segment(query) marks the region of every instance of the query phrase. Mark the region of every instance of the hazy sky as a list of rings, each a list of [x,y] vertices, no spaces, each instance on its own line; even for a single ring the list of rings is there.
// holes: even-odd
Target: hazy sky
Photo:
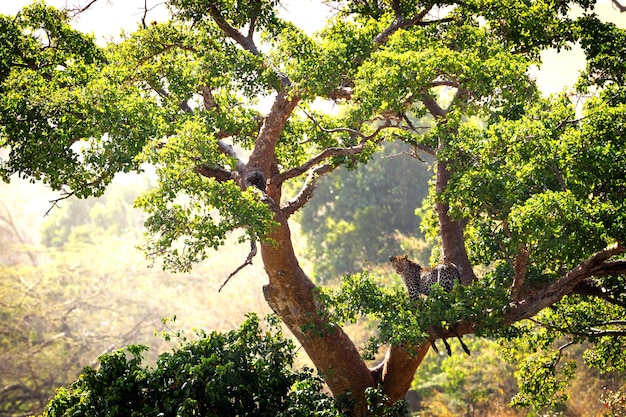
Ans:
[[[84,13],[80,15],[74,25],[79,29],[86,32],[93,32],[101,41],[117,37],[123,27],[127,32],[135,29],[143,16],[144,0],[98,0]],[[543,63],[540,70],[531,72],[532,76],[537,78],[541,89],[546,94],[558,92],[567,86],[571,86],[576,80],[579,71],[584,68],[584,56],[578,47],[571,50],[558,54],[554,51],[548,51],[543,54]],[[306,30],[311,32],[321,27],[329,12],[328,8],[320,1],[310,0],[292,0],[284,2],[283,16]],[[626,13],[619,13],[611,4],[610,0],[600,0],[596,10],[603,19],[612,21],[622,27],[626,27]],[[13,14],[20,10],[24,5],[31,3],[31,0],[0,0],[0,14]],[[166,19],[167,10],[160,0],[148,0],[148,7],[155,7],[148,14],[148,21]],[[47,4],[59,7],[76,5],[78,3],[85,5],[90,0],[46,0]]]
[[[74,25],[78,29],[87,32],[92,32],[99,38],[117,36],[122,28],[128,31],[134,30],[144,14],[144,0],[97,0],[87,11],[80,15]],[[321,1],[307,0],[291,0],[283,2],[283,16],[287,18],[308,31],[313,31],[321,27],[329,10]],[[167,10],[162,0],[147,0],[149,11],[147,21],[166,19]],[[33,0],[0,0],[0,14],[13,14],[20,10],[25,5],[30,4]],[[88,4],[91,0],[45,0],[46,4],[62,7]]]

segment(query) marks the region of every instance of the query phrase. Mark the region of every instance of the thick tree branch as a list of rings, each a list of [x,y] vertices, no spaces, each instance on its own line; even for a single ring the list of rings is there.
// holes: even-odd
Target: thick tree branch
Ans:
[[[225,155],[236,160],[237,166],[237,172],[242,173],[245,167],[245,163],[241,160],[239,156],[231,145],[220,139],[218,142],[218,147],[221,152]]]
[[[334,170],[334,167],[330,164],[325,164],[312,169],[308,174],[303,186],[298,194],[283,207],[282,210],[285,216],[289,217],[308,202],[312,196],[318,179],[322,176]]]
[[[511,289],[512,298],[516,299],[519,294],[524,283],[527,271],[527,266],[528,262],[529,254],[528,250],[523,246],[515,258],[514,263],[514,274],[513,283]]]
[[[234,178],[233,173],[230,171],[225,169],[218,166],[210,165],[199,165],[194,168],[194,172],[205,177],[209,178],[213,178],[220,182],[224,182]]]
[[[388,396],[392,403],[404,398],[413,380],[415,372],[428,352],[431,345],[429,341],[411,350],[405,347],[399,347],[393,346],[389,348],[383,361],[377,366],[371,369],[372,375],[377,385],[381,385],[384,394]]]
[[[616,0],[612,0],[613,5],[616,6],[621,13],[626,12],[626,6],[622,5],[620,1]]]
[[[440,231],[442,249],[444,262],[450,262],[455,264],[459,270],[462,284],[467,285],[471,283],[477,279],[467,253],[465,245],[464,229],[465,225],[463,221],[453,219],[449,213],[449,204],[440,201],[436,201],[435,205]],[[437,194],[442,194],[445,190],[450,179],[451,173],[445,161],[438,161],[436,164],[436,173],[435,190]],[[440,148],[444,145],[440,144]]]
[[[208,2],[208,10],[209,14],[224,33],[235,41],[246,50],[255,55],[260,54],[251,36],[245,36],[227,22],[214,2]]]
[[[615,244],[594,254],[584,261],[579,264],[568,272],[559,280],[539,291],[533,293],[523,300],[518,301],[511,304],[510,309],[505,315],[505,321],[509,324],[534,316],[540,311],[560,300],[563,296],[573,293],[576,286],[589,277],[594,276],[620,274],[626,273],[626,261],[605,262],[610,258],[625,252],[623,244]]]
[[[363,139],[357,145],[349,147],[335,147],[327,148],[318,154],[308,160],[301,165],[278,174],[274,179],[274,183],[281,184],[287,180],[303,174],[310,169],[330,158],[336,156],[350,156],[360,154],[370,140],[374,138],[384,129],[398,126],[388,119],[383,123],[379,124],[372,134],[367,135],[355,129],[345,128],[325,129],[311,116],[307,114],[316,124],[320,130],[326,133],[347,132],[355,136],[359,136]]]
[[[281,90],[276,96],[269,112],[264,119],[263,124],[259,132],[254,148],[247,165],[247,169],[251,171],[259,171],[267,178],[273,178],[278,172],[278,162],[276,158],[275,151],[276,145],[282,133],[286,123],[300,100],[300,96],[295,96],[286,90]],[[276,183],[273,192],[267,192],[275,201],[280,201],[280,192],[279,188],[282,183]]]
[[[347,156],[356,155],[362,152],[364,149],[366,142],[362,142],[352,147],[337,147],[327,148],[301,165],[279,174],[273,179],[277,183],[281,183],[289,179],[294,178],[305,173],[305,172],[329,158],[336,156]]]
[[[572,293],[585,296],[593,296],[601,299],[611,304],[626,308],[626,301],[617,298],[595,283],[594,280],[588,278],[577,284]],[[626,262],[622,262],[625,264],[622,268],[626,270]]]
[[[334,395],[341,395],[350,390],[358,402],[357,407],[364,408],[365,404],[364,391],[375,384],[370,371],[361,358],[354,344],[340,327],[328,322],[327,318],[319,312],[324,308],[317,303],[314,290],[315,286],[301,268],[295,255],[287,220],[280,210],[274,208],[275,219],[280,225],[269,237],[274,243],[261,242],[261,252],[266,272],[269,278],[268,284],[263,287],[263,293],[269,305],[283,320],[286,325],[297,338],[325,380]],[[360,410],[357,415],[365,414]]]
[[[422,102],[431,115],[436,119],[446,117],[447,111],[440,106],[433,97],[428,94],[424,94],[422,98]]]

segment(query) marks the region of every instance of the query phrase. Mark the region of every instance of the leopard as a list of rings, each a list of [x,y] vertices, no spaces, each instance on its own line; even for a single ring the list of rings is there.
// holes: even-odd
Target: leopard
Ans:
[[[410,300],[414,302],[425,296],[427,297],[436,283],[440,285],[444,291],[450,292],[457,281],[460,281],[460,274],[458,269],[455,264],[448,262],[443,263],[431,268],[421,266],[417,263],[409,259],[406,254],[401,256],[390,256],[389,259],[394,269],[400,276],[408,292]],[[456,336],[466,354],[470,355],[470,351],[460,336]],[[451,356],[451,349],[446,339],[442,338],[443,342],[446,348],[448,355]],[[434,351],[438,354],[438,350],[434,342],[430,342]]]
[[[438,265],[433,268],[423,268],[417,263],[408,259],[407,255],[401,256],[393,256],[389,258],[392,265],[395,270],[401,277],[407,289],[410,299],[415,302],[421,295],[428,296],[433,285],[437,283],[447,292],[451,291],[455,282],[460,280],[460,275],[458,269],[455,264],[448,262]]]

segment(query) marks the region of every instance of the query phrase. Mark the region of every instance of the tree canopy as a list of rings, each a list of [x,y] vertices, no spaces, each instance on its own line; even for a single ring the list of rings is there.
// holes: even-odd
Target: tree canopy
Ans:
[[[36,2],[16,15],[0,17],[0,147],[7,153],[0,168],[3,180],[15,175],[45,182],[65,196],[99,196],[116,173],[140,170],[148,164],[155,167],[159,183],[135,202],[147,212],[147,256],[163,258],[164,267],[185,272],[222,245],[229,234],[240,230],[241,241],[251,241],[251,257],[259,245],[268,280],[262,291],[268,303],[298,339],[336,397],[350,390],[356,400],[355,414],[365,413],[365,391],[379,384],[392,403],[403,397],[432,340],[469,333],[509,338],[548,353],[523,369],[531,380],[552,383],[552,391],[528,382],[519,402],[541,404],[560,387],[559,371],[568,377],[569,367],[559,363],[560,351],[549,351],[552,342],[564,336],[571,344],[589,340],[588,364],[623,370],[626,261],[624,257],[626,157],[624,127],[626,105],[624,31],[594,15],[595,1],[505,0],[423,1],[403,0],[327,2],[337,10],[323,29],[311,35],[280,17],[278,0],[169,0],[171,20],[142,25],[119,41],[100,48],[91,37],[71,28],[68,14]],[[292,242],[288,219],[310,201],[319,178],[342,166],[350,168],[369,161],[383,141],[402,141],[435,158],[435,170],[423,222],[429,237],[439,244],[441,260],[455,263],[461,271],[461,283],[450,294],[436,293],[415,308],[400,288],[383,288],[368,274],[351,276],[336,293],[318,290],[301,267]],[[542,98],[528,72],[546,48],[565,48],[578,41],[587,55],[587,69],[577,87],[584,103],[577,107],[576,94]],[[339,324],[356,319],[360,312],[381,319],[370,349],[389,343],[388,355],[371,369]],[[335,103],[342,111],[326,112],[318,103]],[[427,130],[415,122],[424,117],[432,122]],[[575,7],[582,17],[569,17]],[[486,264],[486,274],[474,268]]]

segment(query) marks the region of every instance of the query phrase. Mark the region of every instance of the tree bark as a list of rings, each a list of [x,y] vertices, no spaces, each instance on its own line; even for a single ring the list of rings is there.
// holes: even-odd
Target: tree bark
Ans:
[[[286,123],[298,102],[298,97],[290,97],[287,91],[280,91],[276,97],[272,107],[265,119],[256,141],[254,149],[245,169],[246,176],[259,172],[267,179],[267,186],[262,193],[262,197],[274,213],[274,219],[278,224],[277,229],[268,236],[269,240],[261,243],[261,255],[269,281],[263,288],[265,299],[273,310],[283,321],[300,343],[324,379],[335,397],[350,391],[358,403],[354,414],[362,416],[365,412],[365,390],[375,385],[370,371],[362,359],[355,345],[338,325],[330,323],[321,306],[316,301],[315,286],[299,265],[293,246],[287,215],[280,207],[282,181],[276,180],[279,170],[275,153],[277,143]]]
[[[455,264],[459,270],[462,284],[467,285],[476,280],[476,277],[466,251],[464,237],[464,224],[460,221],[454,220],[449,214],[449,205],[440,201],[438,198],[435,204],[435,209],[437,213],[442,247],[443,257],[444,262],[451,262]],[[446,162],[438,160],[436,164],[436,177],[435,190],[438,195],[444,192],[450,179],[451,173],[447,166]]]
[[[350,391],[357,401],[356,415],[363,415],[365,410],[364,392],[366,388],[374,386],[374,381],[370,371],[365,364],[354,344],[339,326],[329,322],[315,299],[315,286],[300,267],[294,252],[287,221],[279,211],[274,219],[280,222],[280,227],[270,236],[277,244],[265,243],[261,244],[261,252],[269,283],[262,288],[266,299],[272,309],[279,315],[290,330],[299,341],[323,377],[335,397]]]
[[[377,384],[382,384],[382,390],[384,394],[388,396],[391,402],[393,403],[404,398],[410,387],[417,369],[428,352],[430,347],[430,341],[416,347],[414,352],[404,347],[399,347],[393,346],[389,348],[385,357],[382,363],[371,371]]]

